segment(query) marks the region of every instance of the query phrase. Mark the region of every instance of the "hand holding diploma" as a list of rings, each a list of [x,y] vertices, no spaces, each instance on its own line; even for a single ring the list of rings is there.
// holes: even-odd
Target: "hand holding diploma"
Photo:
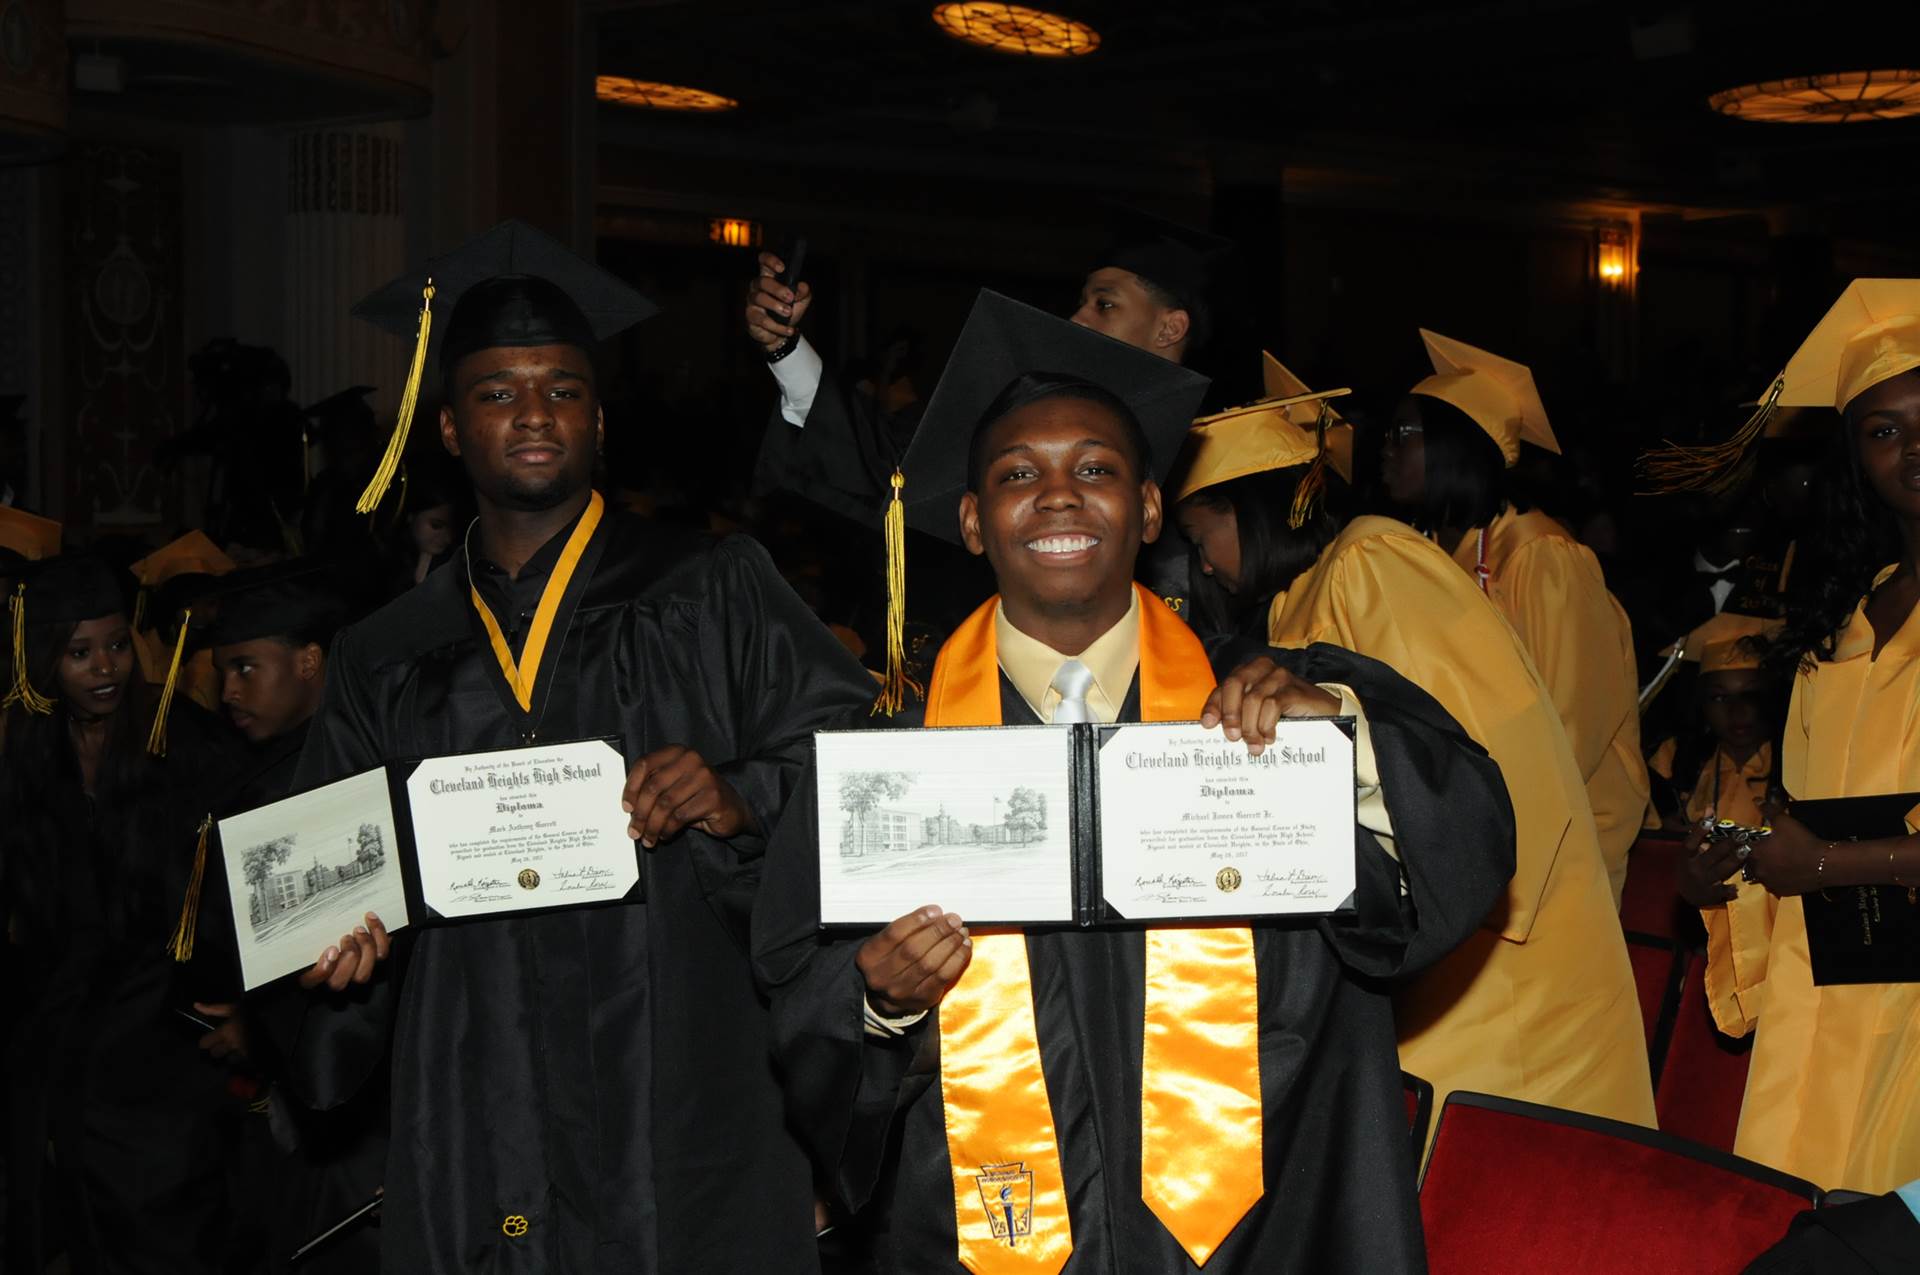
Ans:
[[[337,944],[326,949],[311,968],[299,977],[300,986],[310,990],[323,987],[332,992],[344,991],[349,985],[364,985],[370,980],[377,965],[387,959],[391,949],[391,940],[379,917],[371,911],[364,916],[365,924],[342,936]]]
[[[1200,720],[1209,729],[1219,725],[1228,740],[1244,740],[1255,757],[1276,740],[1276,728],[1280,717],[1323,717],[1339,714],[1340,699],[1312,683],[1301,680],[1263,655],[1246,662],[1223,679],[1206,701]]]
[[[966,970],[972,951],[971,939],[960,917],[929,905],[901,917],[862,944],[855,963],[865,981],[873,1010],[890,1018],[928,1011],[938,1005]]]
[[[756,819],[735,790],[707,764],[698,753],[679,745],[670,745],[643,756],[629,771],[621,806],[631,817],[628,834],[649,849],[692,825],[723,841],[757,828]]]

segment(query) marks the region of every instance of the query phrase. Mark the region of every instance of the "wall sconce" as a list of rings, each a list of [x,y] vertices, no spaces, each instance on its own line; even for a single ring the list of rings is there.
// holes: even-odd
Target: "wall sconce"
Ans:
[[[1601,287],[1611,290],[1621,290],[1630,286],[1634,270],[1631,241],[1626,230],[1615,228],[1603,228],[1597,231],[1596,254],[1596,270]]]
[[[713,218],[709,224],[709,241],[726,247],[747,248],[758,248],[762,242],[762,228],[759,223],[743,219],[729,218]]]

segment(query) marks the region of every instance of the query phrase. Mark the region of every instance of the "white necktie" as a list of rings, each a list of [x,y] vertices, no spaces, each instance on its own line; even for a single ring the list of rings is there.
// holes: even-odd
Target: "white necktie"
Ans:
[[[1093,720],[1085,697],[1094,682],[1093,672],[1078,659],[1068,659],[1061,664],[1050,685],[1061,697],[1052,714],[1051,721],[1057,724],[1085,723]]]

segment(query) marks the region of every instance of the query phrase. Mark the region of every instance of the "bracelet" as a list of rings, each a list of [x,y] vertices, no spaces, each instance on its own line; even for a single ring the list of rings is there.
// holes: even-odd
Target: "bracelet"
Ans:
[[[1821,856],[1816,869],[1816,888],[1819,888],[1818,883],[1823,880],[1824,867],[1829,856],[1837,846],[1837,842],[1831,841],[1827,845]]]
[[[769,352],[765,357],[769,365],[778,363],[790,355],[797,349],[799,342],[798,334],[790,337],[780,346]]]

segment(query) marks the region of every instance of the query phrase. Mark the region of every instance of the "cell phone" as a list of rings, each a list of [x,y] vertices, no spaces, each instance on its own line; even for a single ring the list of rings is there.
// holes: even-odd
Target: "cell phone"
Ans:
[[[801,281],[808,245],[807,238],[803,235],[795,238],[790,250],[782,259],[786,269],[777,277],[784,287],[793,288]]]

